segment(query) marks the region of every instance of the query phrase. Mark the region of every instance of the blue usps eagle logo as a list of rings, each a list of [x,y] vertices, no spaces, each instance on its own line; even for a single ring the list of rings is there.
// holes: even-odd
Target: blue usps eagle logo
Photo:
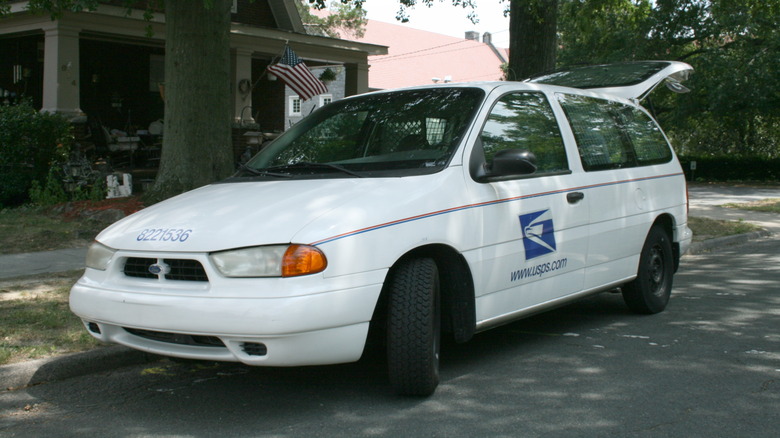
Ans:
[[[519,216],[523,238],[526,261],[556,251],[556,245],[554,233],[554,226],[552,216],[550,210],[543,210]]]

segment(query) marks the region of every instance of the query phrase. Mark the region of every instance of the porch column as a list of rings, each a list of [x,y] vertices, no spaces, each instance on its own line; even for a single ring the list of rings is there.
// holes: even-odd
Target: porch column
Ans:
[[[252,58],[253,50],[245,48],[235,48],[232,54],[232,67],[233,76],[232,80],[233,86],[234,112],[234,120],[237,122],[254,122],[252,111],[252,98],[251,87],[253,83],[252,78]]]
[[[54,21],[51,27],[44,28],[45,35],[44,54],[44,63],[42,112],[59,113],[69,117],[74,117],[82,114],[80,107],[80,78],[79,29],[75,28],[60,26],[58,21]]]
[[[369,91],[368,78],[369,65],[366,63],[359,63],[355,64],[346,64],[345,93],[345,97],[357,94],[361,94]]]

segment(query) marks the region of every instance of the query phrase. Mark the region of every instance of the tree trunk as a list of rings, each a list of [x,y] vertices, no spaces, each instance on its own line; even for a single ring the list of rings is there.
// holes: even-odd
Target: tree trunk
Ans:
[[[508,80],[523,80],[533,75],[554,69],[556,56],[557,42],[557,20],[558,0],[511,0],[510,7],[510,56],[507,76]]]
[[[165,1],[166,27],[164,137],[159,171],[154,186],[147,195],[150,201],[157,201],[207,184],[229,176],[233,170],[231,130],[230,49],[230,18],[231,0],[213,0],[208,2],[202,1]]]

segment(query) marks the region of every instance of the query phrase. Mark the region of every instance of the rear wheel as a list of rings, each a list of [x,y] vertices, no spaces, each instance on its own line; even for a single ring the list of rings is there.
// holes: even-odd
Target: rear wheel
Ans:
[[[626,285],[622,289],[624,300],[629,308],[636,313],[647,314],[653,314],[663,311],[667,305],[671,294],[673,275],[673,256],[670,238],[667,232],[661,226],[653,226],[649,232],[642,250],[636,279]]]
[[[439,278],[436,263],[428,258],[404,260],[394,268],[389,280],[389,295],[387,321],[387,348],[389,379],[395,391],[399,394],[425,396],[432,394],[439,383],[440,317],[439,294]]]

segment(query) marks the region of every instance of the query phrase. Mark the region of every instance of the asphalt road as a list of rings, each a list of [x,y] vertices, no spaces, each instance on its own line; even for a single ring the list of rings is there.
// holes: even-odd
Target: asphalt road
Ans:
[[[780,239],[766,239],[708,254],[686,257],[678,275],[670,308],[655,316],[636,316],[627,311],[619,295],[604,294],[478,335],[468,344],[443,346],[442,383],[434,395],[427,399],[394,397],[387,386],[380,355],[373,355],[353,365],[283,369],[251,368],[233,364],[159,362],[0,393],[0,437],[42,437],[91,436],[108,437],[183,436],[339,437],[348,436],[389,437],[421,436],[440,437],[665,437],[776,437],[780,424]]]

